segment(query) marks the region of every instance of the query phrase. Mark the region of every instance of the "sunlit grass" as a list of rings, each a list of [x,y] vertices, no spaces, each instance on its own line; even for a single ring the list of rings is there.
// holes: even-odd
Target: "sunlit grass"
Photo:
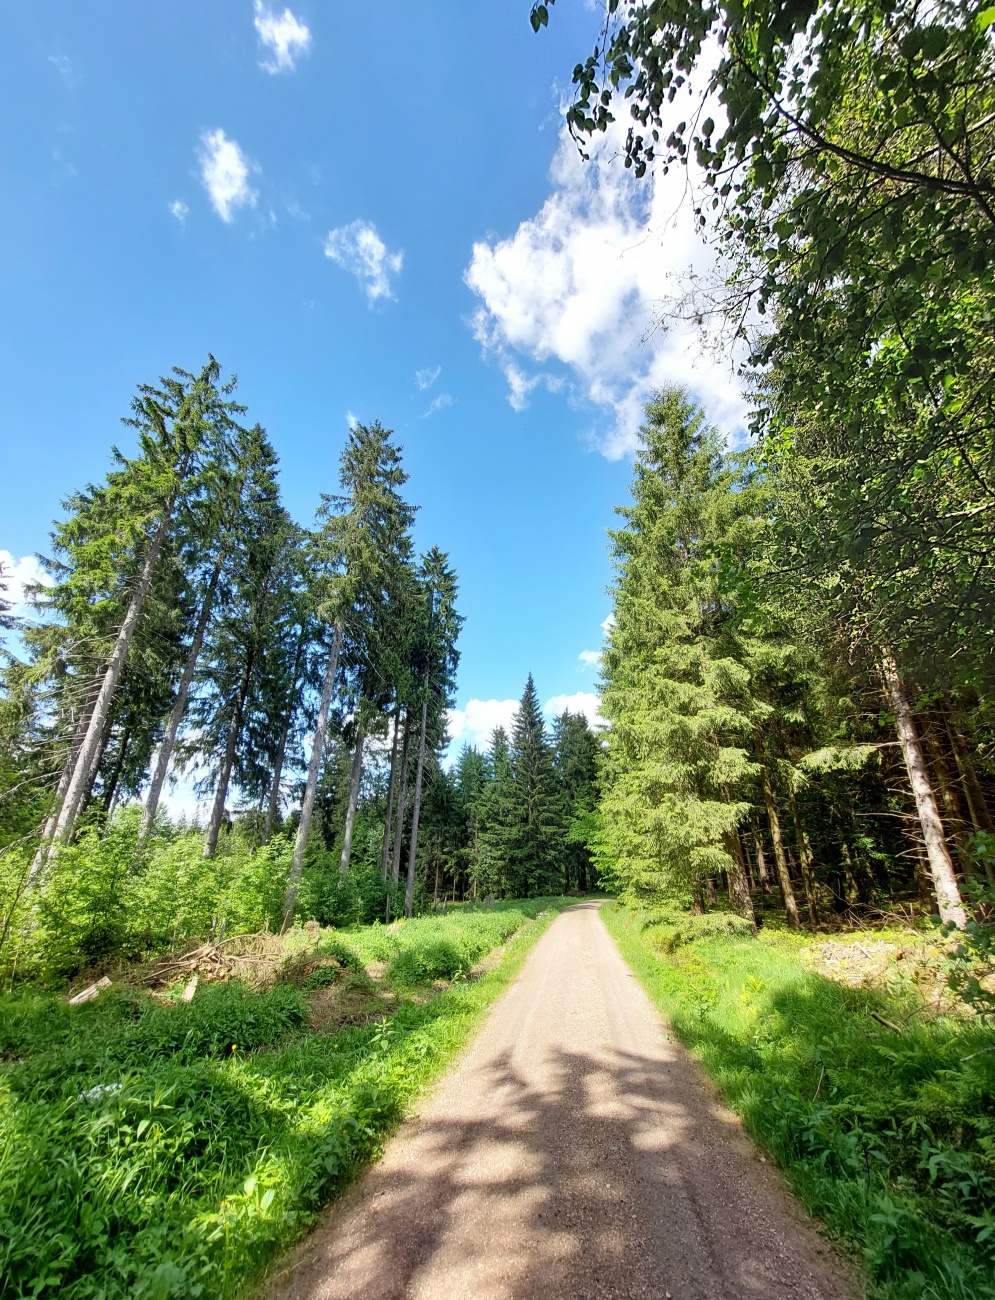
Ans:
[[[849,988],[808,971],[798,955],[814,936],[762,931],[759,938],[716,934],[666,952],[666,935],[643,914],[610,905],[601,914],[631,966],[682,1039],[701,1059],[751,1133],[785,1171],[806,1206],[864,1262],[872,1294],[885,1300],[980,1300],[995,1296],[995,1051],[995,1036],[983,1026],[949,1017],[930,1020],[910,998],[873,989]],[[871,1011],[894,1023],[894,1030],[871,1018]]]
[[[0,998],[0,1295],[15,1297],[226,1297],[241,1294],[269,1261],[305,1231],[317,1209],[347,1183],[377,1151],[421,1088],[467,1040],[480,1015],[512,978],[533,943],[569,899],[502,905],[489,912],[465,910],[402,925],[338,932],[330,942],[348,947],[364,961],[390,961],[401,998],[393,1016],[329,1033],[306,1032],[307,1003],[301,990],[286,984],[256,995],[235,984],[204,986],[189,1006],[161,1006],[136,991],[113,992],[74,1009],[52,994]],[[476,979],[465,976],[483,953],[506,941],[505,951],[494,967]],[[405,986],[422,980],[418,999],[404,997]],[[441,992],[424,982],[457,975]]]

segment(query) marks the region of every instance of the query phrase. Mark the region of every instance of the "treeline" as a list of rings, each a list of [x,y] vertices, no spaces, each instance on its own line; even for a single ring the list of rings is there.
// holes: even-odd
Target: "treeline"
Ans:
[[[250,425],[213,358],[197,375],[177,370],[157,385],[141,385],[132,403],[133,455],[117,451],[105,480],[73,495],[54,531],[49,584],[34,591],[37,617],[16,621],[6,600],[0,610],[8,640],[0,701],[0,868],[2,940],[8,956],[40,935],[90,958],[126,939],[133,944],[197,928],[229,903],[232,923],[287,924],[303,907],[334,909],[305,878],[311,870],[323,878],[325,896],[349,881],[360,798],[369,765],[388,771],[377,856],[383,889],[404,889],[397,905],[410,914],[418,882],[420,817],[428,778],[438,767],[458,659],[455,572],[437,547],[417,558],[410,533],[416,511],[401,495],[407,477],[393,435],[378,424],[352,428],[341,455],[339,492],[324,494],[313,529],[296,524],[281,503],[275,452],[263,428]],[[203,833],[171,825],[158,808],[168,773],[184,771],[211,808]],[[249,858],[268,848],[268,857],[249,868]]]
[[[887,641],[854,637],[852,623],[839,615],[839,574],[796,573],[789,521],[805,516],[807,484],[789,476],[765,450],[729,454],[702,411],[679,390],[668,390],[647,407],[633,483],[633,504],[620,511],[625,524],[612,534],[617,573],[613,619],[603,663],[603,712],[611,724],[596,840],[602,873],[631,900],[675,899],[702,914],[723,890],[732,909],[752,923],[757,908],[783,907],[790,926],[812,925],[846,914],[886,913],[900,899],[962,926],[968,905],[995,884],[991,757],[994,719],[981,683],[983,662],[921,656],[915,676]]]
[[[662,395],[650,410],[632,512],[619,536],[618,624],[607,659],[606,709],[613,725],[605,836],[627,883],[670,878],[683,856],[686,887],[696,893],[725,872],[740,910],[749,912],[746,881],[778,880],[802,918],[916,886],[951,924],[963,925],[965,882],[992,880],[992,688],[995,592],[995,9],[962,0],[926,6],[906,0],[810,4],[611,0],[594,53],[575,67],[569,126],[583,140],[626,118],[625,161],[636,175],[688,163],[696,219],[720,255],[721,278],[695,281],[669,309],[743,341],[752,391],[756,453],[729,459],[677,395]],[[550,8],[536,4],[531,17],[537,32],[550,21]]]

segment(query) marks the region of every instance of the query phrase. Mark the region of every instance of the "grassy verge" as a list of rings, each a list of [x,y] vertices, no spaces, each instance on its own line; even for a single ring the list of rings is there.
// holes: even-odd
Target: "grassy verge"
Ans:
[[[124,986],[74,1009],[53,995],[16,995],[0,1000],[0,1295],[7,1297],[229,1297],[243,1293],[270,1260],[304,1232],[318,1210],[373,1157],[421,1089],[467,1041],[484,1010],[512,979],[530,948],[570,899],[544,899],[404,923],[318,935],[295,981],[255,992],[238,983],[202,985],[189,1005],[164,1001]],[[366,1007],[356,1023],[315,1032],[315,1009],[337,980],[349,1005]],[[505,948],[495,965],[477,978],[465,978],[473,962],[502,942]],[[384,965],[371,979],[369,964]]]
[[[820,937],[762,930],[758,938],[716,933],[669,950],[673,934],[641,913],[610,904],[600,912],[627,961],[686,1045],[700,1058],[752,1135],[783,1169],[805,1205],[865,1263],[870,1293],[881,1300],[988,1300],[995,1296],[995,1056],[992,1030],[953,1016],[932,1017],[915,990],[894,978],[891,987],[851,987],[813,972],[801,951]],[[853,944],[882,939],[877,933],[845,936]],[[908,942],[908,932],[897,932],[897,943]]]

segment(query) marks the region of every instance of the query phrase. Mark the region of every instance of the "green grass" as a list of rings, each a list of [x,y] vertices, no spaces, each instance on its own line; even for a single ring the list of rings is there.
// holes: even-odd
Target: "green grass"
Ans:
[[[783,1169],[804,1204],[864,1263],[870,1294],[882,1300],[991,1300],[995,1295],[995,1057],[993,1032],[979,1024],[951,1018],[927,1019],[911,995],[845,987],[805,970],[798,952],[817,937],[762,930],[758,938],[716,933],[671,949],[671,932],[641,913],[610,905],[600,912],[627,961],[687,1046],[700,1058],[752,1135]],[[900,1027],[898,1033],[871,1019],[872,1010]]]
[[[317,1211],[373,1157],[420,1090],[466,1042],[482,1013],[513,977],[531,946],[569,899],[499,905],[491,913],[467,908],[389,928],[376,926],[324,935],[317,945],[348,965],[384,961],[400,1002],[391,1017],[329,1033],[308,1033],[306,994],[290,984],[257,994],[235,984],[202,986],[191,1005],[164,1005],[135,990],[112,991],[75,1009],[54,995],[21,993],[0,1001],[0,1297],[120,1298],[227,1297],[243,1294],[270,1261],[305,1231]],[[502,941],[507,946],[494,967],[477,979],[464,978],[474,962]],[[424,981],[454,976],[442,991]]]

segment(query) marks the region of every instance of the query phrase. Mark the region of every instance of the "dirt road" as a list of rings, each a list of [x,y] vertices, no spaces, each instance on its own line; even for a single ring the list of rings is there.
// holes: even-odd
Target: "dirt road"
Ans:
[[[733,1116],[720,1105],[700,1068],[671,1037],[605,930],[596,903],[582,903],[562,914],[534,949],[516,982],[494,1007],[470,1050],[388,1147],[383,1159],[325,1217],[305,1244],[284,1264],[269,1295],[275,1300],[601,1300],[644,1297],[679,1300],[850,1300],[857,1292],[839,1260],[784,1192],[777,1174],[761,1159]]]

